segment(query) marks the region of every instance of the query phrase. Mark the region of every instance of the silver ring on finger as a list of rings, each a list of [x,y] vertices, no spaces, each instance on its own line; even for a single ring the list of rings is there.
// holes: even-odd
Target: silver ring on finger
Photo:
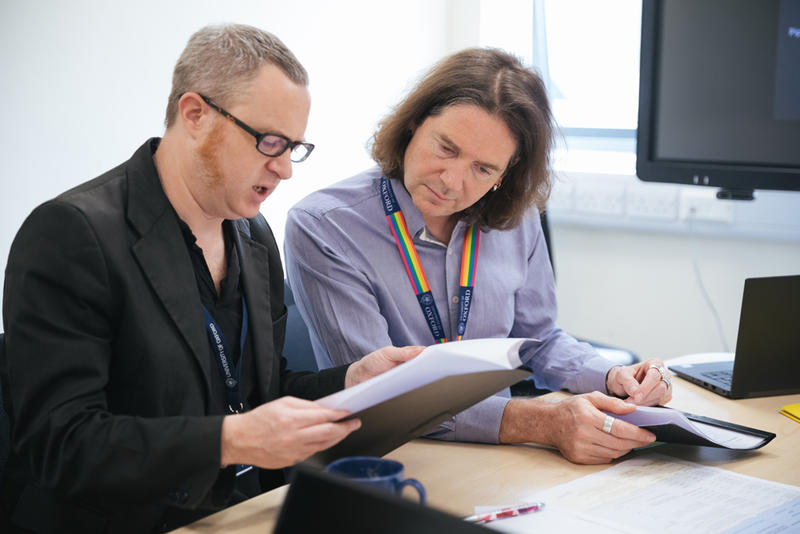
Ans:
[[[602,430],[607,433],[611,434],[613,424],[615,420],[616,419],[609,415],[606,415],[603,425]]]
[[[663,381],[666,385],[668,390],[671,386],[671,380],[666,370],[663,366],[659,365],[650,365],[649,369],[656,369],[659,373],[661,377],[661,381]]]

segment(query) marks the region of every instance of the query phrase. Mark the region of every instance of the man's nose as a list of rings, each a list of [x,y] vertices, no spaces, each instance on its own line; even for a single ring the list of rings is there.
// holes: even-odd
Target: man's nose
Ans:
[[[282,180],[291,178],[293,171],[293,165],[291,159],[291,154],[290,150],[286,150],[284,153],[276,157],[267,157],[266,168],[275,174]]]

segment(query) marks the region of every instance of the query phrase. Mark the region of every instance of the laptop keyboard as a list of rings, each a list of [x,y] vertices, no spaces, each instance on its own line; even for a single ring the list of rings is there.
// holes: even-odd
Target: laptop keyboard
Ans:
[[[702,377],[714,380],[723,384],[730,388],[731,383],[732,373],[732,368],[727,370],[709,371],[701,373]]]

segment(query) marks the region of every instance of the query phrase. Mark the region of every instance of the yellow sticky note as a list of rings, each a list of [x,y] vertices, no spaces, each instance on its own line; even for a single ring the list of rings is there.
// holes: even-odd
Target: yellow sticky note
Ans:
[[[780,413],[794,420],[800,424],[800,403],[796,403],[794,404],[786,405],[782,407]]]

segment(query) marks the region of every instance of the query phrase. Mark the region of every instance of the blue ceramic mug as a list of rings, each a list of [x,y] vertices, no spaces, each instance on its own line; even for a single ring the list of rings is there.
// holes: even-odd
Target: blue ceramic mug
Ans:
[[[400,496],[405,486],[411,486],[418,492],[420,503],[425,505],[426,499],[426,491],[420,482],[413,478],[403,479],[403,463],[378,457],[360,456],[353,456],[339,459],[331,463],[326,467],[326,471]]]

